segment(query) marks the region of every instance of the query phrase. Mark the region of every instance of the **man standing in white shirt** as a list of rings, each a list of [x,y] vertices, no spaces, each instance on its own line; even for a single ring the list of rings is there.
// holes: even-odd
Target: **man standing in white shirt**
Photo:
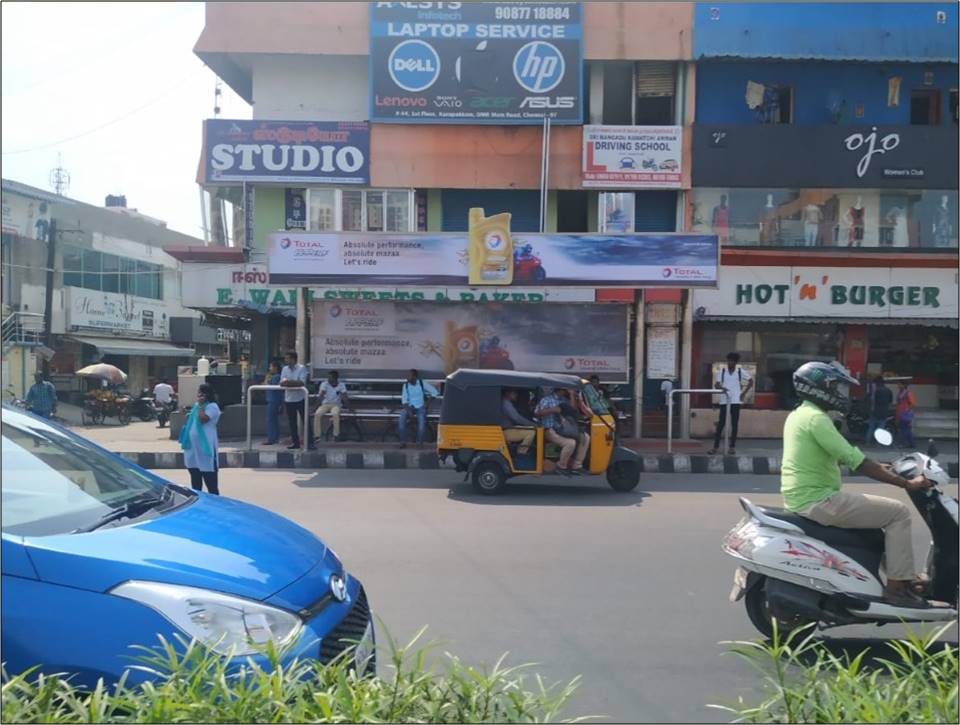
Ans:
[[[304,401],[308,393],[307,389],[308,373],[306,367],[298,363],[298,354],[290,351],[285,358],[286,364],[281,373],[280,385],[285,388],[284,398],[292,440],[292,445],[288,446],[289,450],[301,449],[301,439],[299,433],[299,427],[307,426],[306,436],[309,451],[315,449],[314,441],[313,420],[309,417],[304,422]]]
[[[341,439],[340,417],[341,407],[347,403],[347,390],[345,384],[339,381],[339,373],[331,370],[326,381],[321,384],[319,391],[321,397],[320,404],[314,416],[315,420],[314,429],[321,431],[321,438],[323,437],[322,416],[329,414],[332,420],[334,438],[337,442]]]
[[[742,401],[753,385],[753,380],[747,371],[742,369],[738,364],[740,360],[740,355],[734,351],[727,355],[727,366],[722,368],[715,381],[714,387],[725,392],[719,396],[720,411],[718,424],[716,430],[713,448],[707,454],[712,455],[717,453],[726,423],[726,417],[727,403],[730,402],[731,434],[728,455],[735,455],[735,449],[738,430],[739,418]]]

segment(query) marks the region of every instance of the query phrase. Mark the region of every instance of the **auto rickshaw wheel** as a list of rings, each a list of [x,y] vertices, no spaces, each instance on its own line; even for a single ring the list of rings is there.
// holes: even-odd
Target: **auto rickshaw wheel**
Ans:
[[[635,461],[626,460],[613,463],[608,468],[606,474],[607,482],[614,490],[622,492],[627,492],[631,491],[639,484],[640,474],[639,464]]]
[[[478,464],[474,469],[472,475],[472,484],[477,492],[487,495],[492,495],[500,492],[506,484],[506,474],[501,464],[493,461],[486,461]]]

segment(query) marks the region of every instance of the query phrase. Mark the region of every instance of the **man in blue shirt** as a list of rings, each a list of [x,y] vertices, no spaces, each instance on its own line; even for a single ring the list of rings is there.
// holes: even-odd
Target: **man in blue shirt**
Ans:
[[[35,414],[41,417],[49,419],[56,410],[57,405],[56,388],[51,382],[45,380],[41,372],[35,373],[35,383],[28,392],[26,400],[29,409]]]
[[[579,432],[574,439],[563,434],[563,425],[564,421],[560,398],[552,388],[544,387],[542,397],[536,407],[535,414],[540,420],[544,428],[544,437],[547,442],[552,443],[560,448],[560,454],[556,470],[562,475],[580,475],[584,473],[583,466],[589,444],[589,435]],[[573,460],[571,467],[571,456]]]
[[[408,379],[404,383],[402,389],[402,407],[399,417],[399,437],[402,448],[406,446],[406,424],[409,415],[416,415],[418,424],[417,435],[417,445],[422,444],[426,428],[426,396],[439,397],[439,393],[434,386],[420,378],[417,369],[410,369]]]

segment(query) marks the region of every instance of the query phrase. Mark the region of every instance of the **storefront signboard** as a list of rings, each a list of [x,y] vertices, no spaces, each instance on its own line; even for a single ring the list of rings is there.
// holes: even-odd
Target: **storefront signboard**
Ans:
[[[128,295],[95,291],[72,287],[67,287],[63,289],[66,309],[66,325],[68,330],[93,329],[114,332],[126,332],[141,336],[160,338],[169,338],[169,330],[167,309],[164,303]]]
[[[198,309],[229,308],[252,305],[274,309],[290,309],[296,306],[296,286],[269,286],[266,266],[255,264],[220,265],[187,263],[182,266],[182,305]],[[499,303],[522,303],[595,302],[594,288],[559,288],[549,287],[514,289],[510,288],[432,287],[417,287],[413,288],[376,286],[372,287],[317,287],[309,290],[309,299],[360,301],[409,301]]]
[[[891,126],[762,124],[723,126],[697,124],[693,129],[692,178],[694,187],[733,187],[782,189],[795,187],[869,189],[956,189],[958,184],[958,137],[954,126]]]
[[[510,235],[513,249],[511,288],[562,286],[635,288],[653,286],[686,287],[715,287],[718,262],[717,236],[673,234],[539,234],[515,232]],[[332,233],[301,233],[279,232],[268,236],[269,279],[272,284],[332,285],[356,285],[469,286],[467,233],[433,233],[411,234],[346,232]]]
[[[495,369],[539,370],[547,372],[596,373],[617,376],[627,373],[627,307],[578,304],[531,306],[519,316],[510,305],[444,304],[409,302],[359,302],[314,300],[312,310],[312,365],[319,372],[333,368],[373,376],[399,376],[414,367],[426,377],[441,377],[461,367]]]
[[[930,318],[958,318],[958,272],[952,269],[868,268],[756,267],[725,267],[720,275],[719,286],[717,290],[696,290],[694,294],[694,308],[699,316],[795,317]]]
[[[677,378],[677,356],[679,333],[678,327],[666,326],[652,326],[647,329],[646,341],[647,353],[646,377],[650,379],[668,379],[673,380]]]
[[[370,129],[367,121],[341,122],[268,121],[209,119],[204,122],[204,169],[206,184],[239,185],[245,182],[276,182],[329,184],[369,184]]]
[[[11,191],[2,193],[2,233],[43,241],[47,241],[50,219],[50,204],[45,201],[24,196]]]
[[[617,126],[585,125],[583,130],[582,187],[681,188],[682,148],[682,126],[651,127],[645,126]]]
[[[405,123],[540,124],[545,116],[560,124],[582,123],[582,5],[578,2],[460,2],[430,3],[375,2],[370,4],[369,104],[371,121]]]

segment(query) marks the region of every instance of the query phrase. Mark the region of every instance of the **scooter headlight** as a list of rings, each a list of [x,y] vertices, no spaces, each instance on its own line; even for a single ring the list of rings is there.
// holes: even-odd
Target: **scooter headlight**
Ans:
[[[269,643],[281,647],[293,641],[302,631],[302,620],[291,612],[255,601],[200,588],[145,581],[129,581],[111,590],[111,594],[132,600],[154,609],[190,637],[199,640],[221,655],[245,656],[257,653]]]

